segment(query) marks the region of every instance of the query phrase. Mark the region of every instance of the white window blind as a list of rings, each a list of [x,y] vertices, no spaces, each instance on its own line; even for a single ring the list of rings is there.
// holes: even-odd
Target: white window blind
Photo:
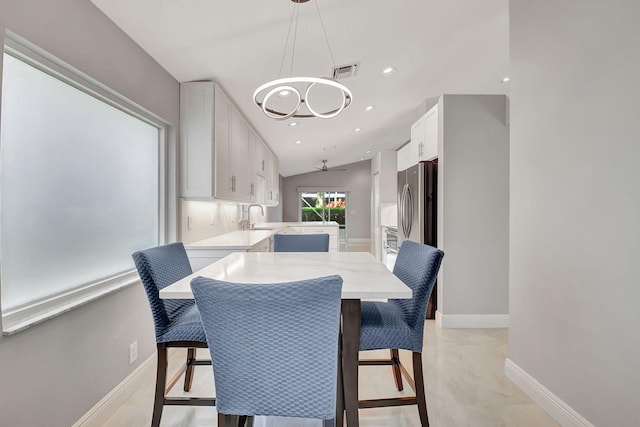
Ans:
[[[7,313],[52,300],[64,300],[70,292],[105,283],[133,270],[131,252],[160,244],[162,221],[162,131],[158,126],[134,116],[12,55],[4,53],[0,131],[0,183],[1,209],[0,232],[1,262],[1,305],[3,313],[3,329],[7,332]]]

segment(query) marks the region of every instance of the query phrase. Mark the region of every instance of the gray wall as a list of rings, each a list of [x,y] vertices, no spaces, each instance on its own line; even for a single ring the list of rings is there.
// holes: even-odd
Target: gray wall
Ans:
[[[309,187],[343,189],[349,189],[346,218],[347,228],[347,239],[370,239],[371,218],[370,214],[371,204],[371,172],[370,159],[338,167],[347,170],[343,171],[313,172],[284,178],[281,190],[283,205],[283,221],[299,221],[299,196],[297,192],[297,187]]]
[[[0,424],[13,427],[56,426],[69,427],[128,375],[135,368],[155,351],[154,334],[150,311],[141,285],[134,285],[12,336],[0,338]],[[50,1],[34,0],[4,1],[0,1],[0,39],[4,38],[5,29],[9,29],[162,117],[170,123],[179,123],[179,85],[173,78],[147,55],[87,0],[64,0]],[[139,346],[139,359],[133,366],[128,364],[128,345],[136,339]],[[175,213],[171,213],[171,235],[175,235]],[[171,180],[175,181],[175,168],[170,171]],[[169,198],[175,202],[175,192],[170,192]]]
[[[443,316],[443,326],[447,326],[447,315],[506,315],[508,311],[508,271],[509,153],[508,129],[506,122],[506,98],[502,95],[444,95],[439,102],[439,122],[441,131],[438,148],[439,164],[438,203],[438,245],[445,253],[438,284],[438,310]]]
[[[553,3],[519,0],[511,0],[511,74],[510,95],[511,107],[510,302],[511,322],[508,358],[596,426],[640,426],[640,309],[640,262],[640,185],[640,33],[637,20],[640,15],[640,2],[633,0],[568,0]]]

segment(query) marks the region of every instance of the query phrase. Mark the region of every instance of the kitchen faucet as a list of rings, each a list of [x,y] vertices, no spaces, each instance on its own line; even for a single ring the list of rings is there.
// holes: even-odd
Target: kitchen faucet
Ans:
[[[254,229],[255,225],[255,223],[251,223],[251,216],[250,211],[252,207],[259,207],[261,212],[261,215],[264,216],[264,210],[261,204],[250,204],[247,208],[247,218],[250,224],[250,229]]]

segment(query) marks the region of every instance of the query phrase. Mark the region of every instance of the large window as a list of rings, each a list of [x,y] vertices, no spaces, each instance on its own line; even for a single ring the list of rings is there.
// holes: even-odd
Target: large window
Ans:
[[[3,58],[0,128],[0,193],[1,301],[4,333],[11,333],[104,293],[136,280],[131,255],[133,251],[157,245],[163,240],[164,134],[163,125],[135,112],[131,106],[100,95],[80,79],[70,78],[7,45]]]

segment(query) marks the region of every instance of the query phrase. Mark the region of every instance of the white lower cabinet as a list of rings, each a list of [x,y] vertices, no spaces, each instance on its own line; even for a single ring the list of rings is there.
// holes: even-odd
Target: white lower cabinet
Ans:
[[[329,252],[338,252],[339,248],[338,239],[338,226],[290,226],[278,231],[278,234],[329,234]]]
[[[193,271],[196,271],[205,267],[206,266],[235,252],[268,252],[272,251],[272,237],[268,237],[257,243],[247,249],[236,249],[226,248],[228,249],[209,247],[199,247],[184,245]]]
[[[238,252],[238,250],[226,249],[195,248],[185,247],[192,269],[194,272],[201,269],[210,264],[234,252]]]
[[[266,239],[259,243],[253,246],[248,252],[271,252],[272,250],[272,244],[273,238],[271,237],[267,239]]]

